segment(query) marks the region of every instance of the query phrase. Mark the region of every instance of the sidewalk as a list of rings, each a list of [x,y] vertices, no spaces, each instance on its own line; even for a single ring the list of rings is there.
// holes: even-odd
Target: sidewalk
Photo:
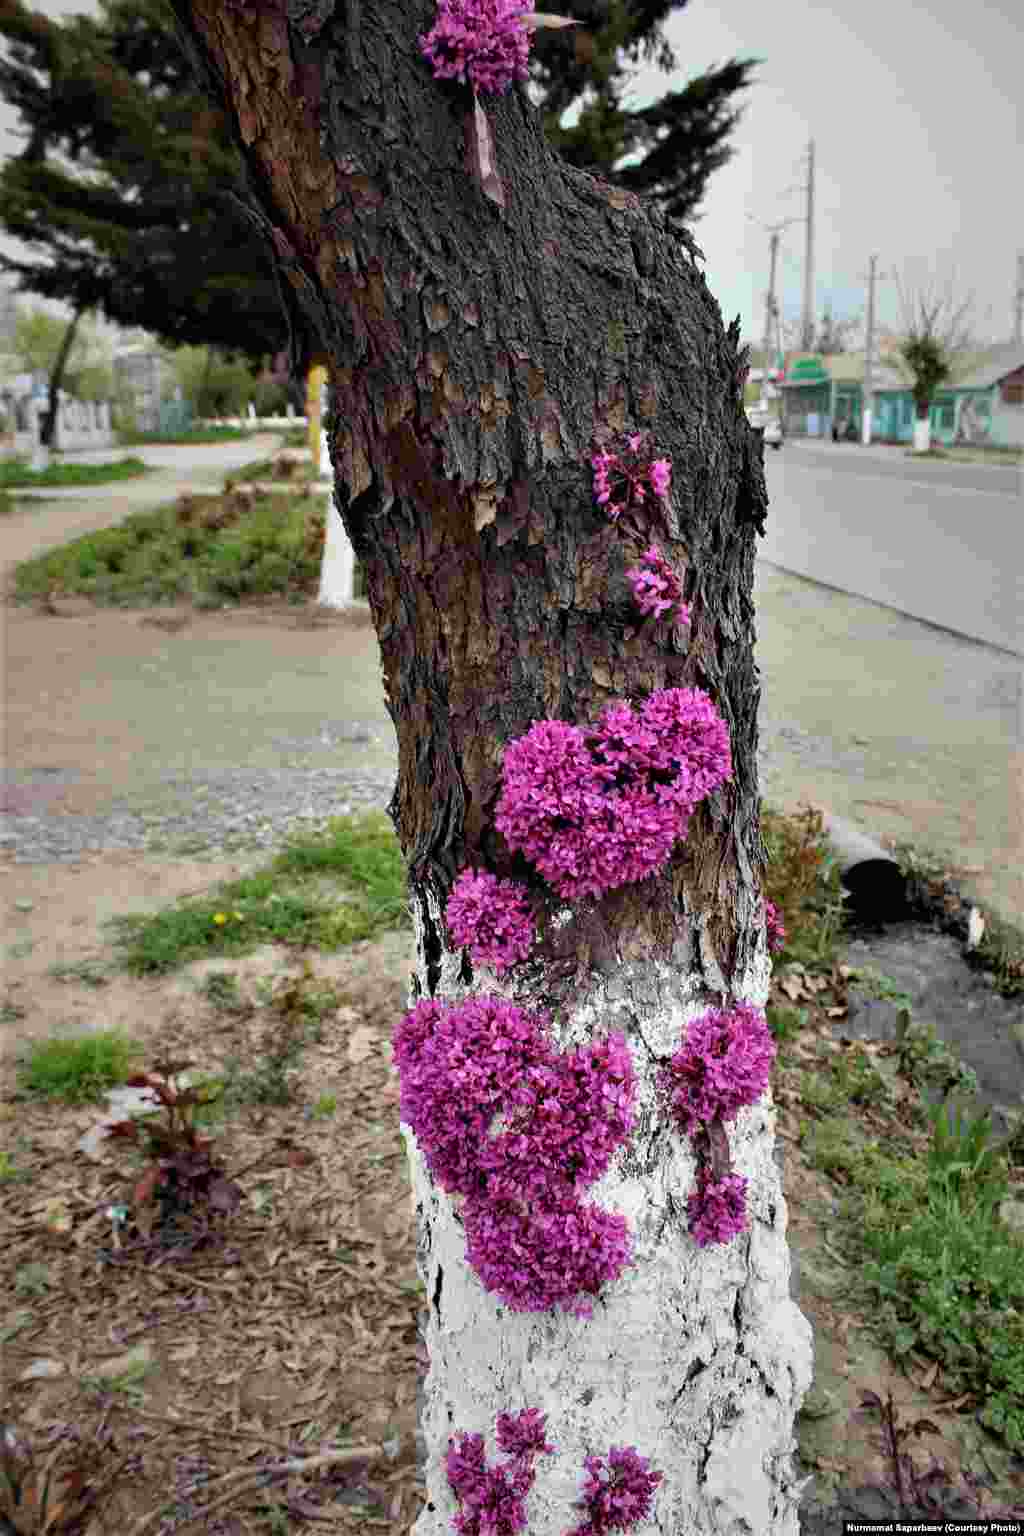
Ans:
[[[844,441],[834,444],[829,437],[810,437],[791,435],[786,437],[785,444],[825,455],[847,455],[865,459],[872,459],[911,464],[914,457],[910,450],[911,444],[894,444],[873,442],[869,445]],[[925,456],[919,460],[925,465],[939,467],[946,463],[953,465],[1013,470],[1021,467],[1020,461],[1016,462],[1009,456],[997,461],[981,457],[968,459],[950,458],[944,461]]]

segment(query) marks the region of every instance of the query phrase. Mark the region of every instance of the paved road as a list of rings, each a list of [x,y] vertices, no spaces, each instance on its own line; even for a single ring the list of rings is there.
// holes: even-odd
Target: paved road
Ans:
[[[1024,472],[1020,467],[911,461],[901,450],[788,439],[781,451],[766,449],[766,477],[771,502],[765,540],[758,540],[758,558],[786,571],[889,607],[913,618],[1024,657]]]

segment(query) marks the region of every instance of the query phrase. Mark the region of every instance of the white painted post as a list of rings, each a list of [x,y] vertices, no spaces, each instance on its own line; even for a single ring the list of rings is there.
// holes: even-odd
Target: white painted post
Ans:
[[[320,585],[318,600],[319,605],[340,609],[348,607],[354,599],[354,553],[346,533],[332,493],[327,499],[326,516],[326,535],[322,559]]]
[[[43,402],[33,397],[27,401],[27,408],[31,446],[30,468],[34,471],[41,471],[49,467],[50,459],[49,451],[42,445],[40,438],[40,415],[45,406]]]

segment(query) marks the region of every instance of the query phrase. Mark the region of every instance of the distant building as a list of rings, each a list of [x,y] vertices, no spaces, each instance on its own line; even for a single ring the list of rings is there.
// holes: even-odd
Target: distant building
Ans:
[[[1005,447],[1024,447],[1024,345],[1011,342],[954,357],[951,379],[935,393],[930,409],[931,439],[938,444],[973,443]],[[844,425],[852,421],[856,437],[860,438],[865,357],[864,351],[825,356],[797,353],[789,355],[781,384],[785,430],[791,436],[830,436],[833,422]],[[871,373],[874,402],[872,439],[883,442],[912,442],[915,410],[912,391],[913,375],[895,347],[882,337],[879,358]]]

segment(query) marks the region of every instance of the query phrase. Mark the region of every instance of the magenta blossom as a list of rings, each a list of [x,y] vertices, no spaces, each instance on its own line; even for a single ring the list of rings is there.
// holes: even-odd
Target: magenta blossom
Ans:
[[[712,1182],[707,1170],[700,1170],[696,1187],[687,1200],[690,1233],[698,1247],[728,1242],[744,1228],[746,1180],[741,1175],[729,1174],[718,1183]]]
[[[719,1118],[725,1123],[734,1118],[740,1108],[755,1102],[766,1089],[777,1047],[762,1012],[741,1001],[728,1010],[712,1008],[690,1023],[685,1041],[662,1074],[662,1082],[670,1088],[673,1115],[684,1134],[693,1134],[701,1124]]]
[[[564,900],[595,894],[643,879],[664,866],[676,842],[684,836],[694,806],[732,775],[728,729],[706,694],[697,689],[670,689],[650,694],[637,717],[626,703],[610,706],[597,726],[587,730],[558,721],[542,720],[506,747],[503,767],[504,787],[495,812],[495,825],[510,848],[522,850]]]
[[[446,918],[452,938],[458,947],[468,947],[474,963],[492,965],[499,974],[527,957],[537,935],[526,889],[513,881],[500,880],[489,872],[466,869],[459,875],[447,903]]]
[[[658,547],[653,544],[642,557],[644,566],[629,569],[626,574],[632,584],[635,600],[642,611],[660,616],[677,605],[679,610],[675,622],[688,624],[690,617],[690,609],[682,600],[682,592],[677,577]]]
[[[418,37],[422,51],[433,65],[435,78],[451,78],[470,83],[476,89],[503,94],[514,79],[526,80],[529,76],[529,33],[520,20],[523,13],[530,11],[530,5],[519,0],[440,0],[435,24],[429,32]]]

